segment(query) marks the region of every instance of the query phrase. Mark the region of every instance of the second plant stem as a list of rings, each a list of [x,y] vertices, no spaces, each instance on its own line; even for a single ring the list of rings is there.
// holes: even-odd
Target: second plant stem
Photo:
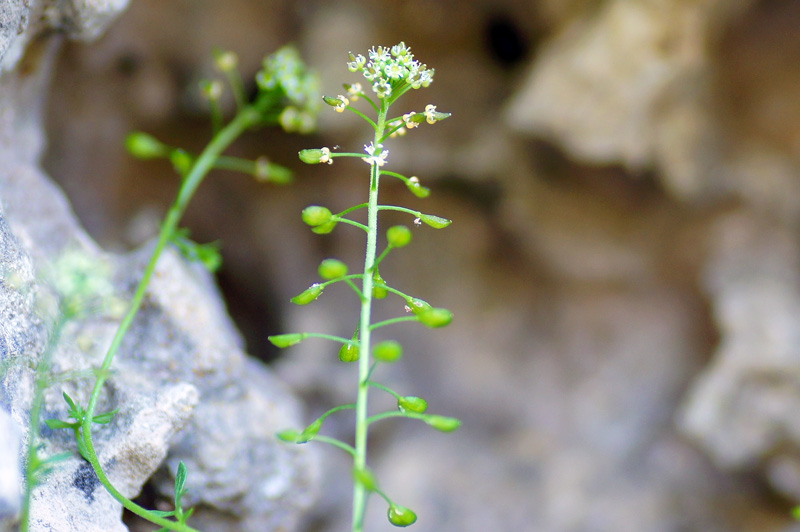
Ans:
[[[155,271],[158,260],[171,239],[190,200],[197,188],[223,151],[244,131],[258,122],[260,113],[250,106],[240,112],[229,124],[220,131],[198,158],[188,174],[184,178],[176,200],[170,209],[162,225],[159,237],[143,276],[134,295],[129,309],[119,327],[97,375],[97,379],[91,395],[82,425],[82,437],[87,453],[87,457],[100,481],[114,498],[130,511],[163,527],[180,532],[196,532],[193,528],[155,515],[133,502],[116,489],[110,481],[101,465],[94,446],[91,432],[94,412],[114,358],[143,301],[150,280]]]
[[[368,407],[369,377],[371,366],[370,353],[371,331],[371,307],[373,298],[374,268],[377,250],[378,220],[378,195],[380,171],[377,164],[372,164],[370,170],[370,180],[368,205],[367,238],[362,286],[362,299],[359,330],[359,377],[356,407],[356,420],[354,470],[362,470],[366,468],[368,430]],[[366,510],[367,491],[362,483],[354,480],[352,526],[352,532],[363,532],[364,517]],[[376,125],[373,145],[378,146],[384,134],[388,105],[386,101],[382,100]]]

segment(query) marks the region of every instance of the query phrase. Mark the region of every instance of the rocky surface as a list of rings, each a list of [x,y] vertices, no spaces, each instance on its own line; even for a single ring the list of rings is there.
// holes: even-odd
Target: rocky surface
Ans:
[[[437,72],[432,88],[411,95],[409,108],[434,103],[454,116],[432,129],[421,128],[392,145],[392,169],[414,173],[435,192],[424,204],[399,189],[385,188],[385,198],[455,219],[446,232],[417,231],[412,246],[388,260],[385,271],[399,287],[456,310],[456,322],[444,331],[398,330],[408,353],[390,378],[397,388],[428,398],[432,409],[464,418],[462,432],[446,436],[407,424],[386,424],[373,440],[374,465],[391,496],[419,511],[418,532],[517,530],[549,532],[661,531],[772,532],[796,530],[789,509],[799,501],[797,336],[800,176],[800,4],[791,0],[624,1],[608,0],[459,2],[411,0],[393,3],[230,0],[226,2],[136,0],[114,31],[95,47],[69,47],[59,65],[50,113],[51,146],[46,160],[92,235],[109,246],[127,247],[148,233],[150,213],[162,211],[174,189],[170,169],[126,161],[119,147],[127,130],[142,127],[189,148],[203,145],[207,128],[191,86],[211,71],[207,53],[214,44],[239,51],[245,73],[254,71],[262,54],[292,39],[322,72],[325,91],[335,95],[352,77],[343,69],[347,51],[404,40]],[[318,260],[337,255],[355,267],[363,244],[353,232],[337,231],[324,239],[308,233],[296,215],[311,202],[346,208],[363,192],[362,164],[338,162],[329,168],[295,166],[299,179],[293,187],[274,191],[230,175],[207,182],[187,220],[200,240],[223,239],[226,264],[220,279],[252,351],[266,358],[277,356],[262,339],[270,332],[309,329],[349,335],[348,295],[329,290],[315,306],[294,309],[287,300],[314,280]],[[308,342],[281,356],[275,366],[316,412],[351,399],[353,375],[321,343]],[[359,149],[366,136],[357,119],[330,112],[317,136],[300,141],[258,135],[240,145],[241,153],[288,162],[299,148],[325,145]],[[347,462],[326,451],[325,489],[304,530],[317,532],[346,529],[349,484]],[[369,518],[374,530],[388,530],[381,505],[374,502]],[[346,436],[346,423],[329,429]]]
[[[180,460],[189,466],[186,502],[196,506],[203,521],[246,530],[292,528],[302,510],[313,501],[315,470],[313,450],[282,445],[272,436],[276,431],[299,422],[299,404],[265,366],[245,355],[240,337],[225,309],[212,277],[198,266],[188,264],[174,251],[168,251],[160,262],[143,307],[116,358],[97,411],[120,410],[111,423],[95,429],[97,454],[113,484],[127,497],[137,497],[146,481],[174,486],[174,475]],[[83,230],[63,193],[38,166],[44,142],[41,112],[60,32],[79,39],[94,39],[128,2],[11,2],[0,5],[0,146],[0,418],[0,529],[16,530],[21,494],[20,465],[24,463],[35,368],[40,363],[57,315],[56,301],[64,294],[59,280],[74,274],[98,287],[106,283],[110,289],[95,311],[69,320],[52,355],[52,383],[46,391],[42,419],[68,419],[62,391],[85,405],[93,384],[92,369],[100,365],[120,318],[149,257],[151,244],[129,254],[106,253]],[[73,456],[59,464],[33,492],[30,531],[123,532],[122,508],[100,484],[89,464],[79,457],[71,431],[43,428],[42,457],[68,451]]]

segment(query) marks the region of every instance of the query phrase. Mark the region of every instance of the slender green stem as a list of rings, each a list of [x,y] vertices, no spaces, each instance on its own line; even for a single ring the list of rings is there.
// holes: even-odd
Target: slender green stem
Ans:
[[[355,457],[356,451],[353,447],[335,438],[330,437],[323,435],[317,435],[313,437],[313,441],[318,442],[327,443],[348,452],[351,456]]]
[[[419,321],[416,315],[410,316],[403,316],[389,319],[379,322],[375,323],[371,325],[371,329],[375,330],[382,327],[398,323],[408,322],[415,321]]]
[[[372,273],[377,251],[378,217],[378,195],[380,171],[378,165],[372,164],[370,170],[370,186],[368,204],[368,228],[365,254],[364,273],[362,280],[362,300],[359,333],[360,338],[359,379],[356,406],[356,422],[354,468],[360,470],[366,468],[368,425],[367,421],[370,366],[371,312],[374,279]],[[363,532],[363,524],[366,507],[366,490],[361,482],[354,482],[353,499],[352,532]],[[388,107],[386,100],[382,100],[375,129],[374,145],[379,144],[384,132]]]
[[[430,417],[424,414],[420,414],[412,412],[390,411],[377,414],[372,416],[366,419],[366,423],[371,424],[378,421],[389,418],[397,417],[401,417],[415,419],[426,419],[426,417]]]
[[[401,396],[401,395],[386,386],[374,381],[368,381],[369,385],[377,388],[382,390],[400,400]]]
[[[356,227],[360,228],[366,232],[369,232],[369,228],[363,224],[346,218],[343,218],[337,215],[338,216],[331,217],[333,221],[345,223]]]
[[[120,493],[111,483],[102,467],[93,444],[92,435],[93,416],[111,365],[125,335],[131,326],[144,300],[147,288],[156,268],[157,262],[173,235],[184,212],[197,188],[221,154],[242,132],[259,122],[261,118],[260,113],[252,107],[246,107],[226,126],[216,135],[197,159],[191,170],[182,182],[177,198],[167,214],[153,252],[131,302],[130,308],[120,324],[104,359],[90,398],[81,430],[87,456],[100,481],[114,498],[130,511],[156,524],[178,532],[188,532],[196,530],[188,526],[155,516]]]
[[[376,130],[378,129],[378,125],[371,119],[363,113],[360,111],[351,106],[348,106],[347,109],[353,112],[369,123]]]
[[[44,392],[50,381],[51,361],[53,352],[59,340],[65,324],[67,320],[62,312],[60,317],[56,321],[45,349],[39,361],[36,369],[33,399],[30,412],[30,425],[27,449],[27,461],[25,471],[25,490],[21,513],[20,532],[27,532],[29,525],[31,499],[37,473],[36,467],[41,463],[36,454],[40,438],[40,431],[41,413],[44,401]]]
[[[378,208],[381,210],[390,210],[404,212],[412,215],[416,217],[421,216],[422,212],[409,209],[404,207],[388,205],[382,205]]]

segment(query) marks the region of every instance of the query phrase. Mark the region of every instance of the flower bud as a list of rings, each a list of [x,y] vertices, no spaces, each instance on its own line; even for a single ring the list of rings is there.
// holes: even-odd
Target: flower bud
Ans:
[[[369,491],[373,491],[377,489],[378,484],[377,479],[373,472],[369,468],[366,467],[362,468],[353,468],[353,476],[355,480],[363,486],[365,490]]]
[[[338,353],[339,359],[343,362],[356,362],[359,358],[359,347],[356,345],[347,343],[349,344],[343,344]]]
[[[306,338],[306,333],[288,333],[286,334],[269,336],[268,339],[271,343],[277,347],[281,348],[285,348],[296,344],[300,342]]]
[[[407,305],[406,306],[407,310],[416,314],[420,314],[424,312],[432,309],[432,306],[424,300],[417,298],[408,298],[406,301]]]
[[[330,210],[325,207],[313,205],[306,208],[302,211],[302,220],[308,225],[314,227],[323,225],[330,221],[332,214]]]
[[[398,398],[398,411],[406,413],[404,412],[424,413],[427,409],[428,406],[427,401],[422,398],[414,396],[407,396]]]
[[[235,70],[238,64],[238,56],[233,52],[216,49],[212,51],[217,68],[223,72],[229,72]]]
[[[373,355],[375,359],[383,362],[390,363],[397,361],[402,357],[403,351],[402,345],[396,341],[392,340],[387,340],[376,344],[373,349]]]
[[[318,268],[318,273],[323,279],[328,280],[336,279],[347,275],[348,269],[347,265],[338,259],[329,258],[322,261]]]
[[[202,96],[212,102],[217,102],[222,97],[223,89],[223,85],[217,80],[203,80],[199,83],[201,94]]]
[[[306,305],[316,300],[323,291],[324,288],[321,284],[315,283],[307,289],[300,294],[292,298],[291,297],[291,302],[300,305]]]
[[[432,215],[426,214],[420,214],[419,219],[424,223],[434,228],[438,229],[446,227],[450,225],[452,221],[444,218]]]
[[[299,157],[301,161],[307,164],[317,164],[323,162],[328,162],[322,160],[324,153],[323,149],[305,149],[298,152]]]
[[[170,159],[176,172],[183,176],[187,174],[191,169],[195,159],[187,151],[180,149],[174,149],[170,154]]]
[[[395,248],[400,248],[406,246],[411,241],[412,235],[409,227],[402,225],[391,226],[387,231],[387,238],[389,245]]]
[[[447,309],[441,308],[431,308],[418,314],[418,320],[425,325],[431,328],[436,328],[445,326],[451,323],[453,318],[452,312]]]
[[[388,513],[388,519],[391,524],[398,527],[406,527],[415,523],[417,519],[416,514],[408,508],[392,503],[389,508]]]
[[[426,423],[435,429],[444,432],[451,432],[456,430],[461,426],[461,421],[457,418],[435,415],[431,415],[424,418],[425,423]]]
[[[170,148],[151,136],[141,132],[135,132],[128,135],[125,142],[127,150],[135,157],[142,159],[149,159],[167,156]]]

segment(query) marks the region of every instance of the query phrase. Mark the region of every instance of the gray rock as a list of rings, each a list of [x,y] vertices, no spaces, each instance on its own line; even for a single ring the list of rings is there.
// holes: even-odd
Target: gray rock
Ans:
[[[223,522],[240,530],[291,529],[301,510],[313,501],[315,459],[306,447],[281,445],[272,435],[278,430],[298,423],[299,406],[267,369],[248,359],[211,276],[199,266],[188,264],[170,249],[161,260],[142,309],[117,356],[97,411],[120,410],[109,425],[97,425],[94,438],[98,455],[112,483],[127,497],[135,497],[162,464],[167,464],[158,476],[168,498],[178,461],[189,465],[188,500],[200,507],[195,524]],[[25,55],[21,63],[6,56],[0,82],[0,391],[0,449],[12,448],[0,456],[0,516],[7,531],[19,509],[19,478],[5,472],[7,459],[17,475],[28,436],[28,419],[34,386],[34,368],[42,356],[55,318],[62,277],[68,268],[81,267],[97,298],[96,311],[68,322],[52,355],[52,384],[46,391],[43,418],[67,419],[67,407],[60,395],[65,392],[85,406],[94,381],[91,370],[100,365],[125,307],[149,257],[151,245],[129,255],[106,254],[80,227],[64,195],[37,166],[43,142],[40,110],[55,44],[44,38],[29,46],[40,52]],[[72,432],[42,426],[42,456],[68,451],[74,453],[33,490],[31,531],[125,531],[120,506],[101,485],[88,464],[77,455]],[[37,14],[36,24],[54,24],[76,38],[93,38],[127,2],[63,2],[56,7],[45,2],[5,3],[0,8],[0,21]],[[7,50],[31,42],[32,25],[17,39],[1,45]]]
[[[794,451],[800,443],[800,419],[796,416],[800,405],[800,373],[800,326],[797,320],[800,310],[800,249],[792,233],[779,225],[746,213],[740,213],[723,218],[718,224],[712,238],[716,244],[706,270],[705,285],[710,294],[721,337],[713,362],[695,383],[685,402],[681,420],[683,430],[697,440],[721,466],[731,469],[752,469],[764,463],[766,475],[776,489],[793,498],[800,497],[800,472]]]
[[[20,489],[21,481],[19,455],[20,436],[18,427],[4,410],[0,410],[0,434],[4,434],[0,441],[0,530],[7,530],[13,523],[20,509]]]

